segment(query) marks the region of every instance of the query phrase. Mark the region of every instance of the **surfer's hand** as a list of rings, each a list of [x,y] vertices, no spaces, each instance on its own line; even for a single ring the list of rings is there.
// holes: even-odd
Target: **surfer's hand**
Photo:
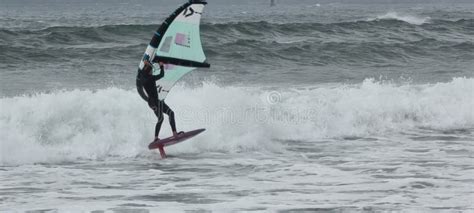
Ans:
[[[163,62],[159,62],[159,65],[162,66],[165,64]]]

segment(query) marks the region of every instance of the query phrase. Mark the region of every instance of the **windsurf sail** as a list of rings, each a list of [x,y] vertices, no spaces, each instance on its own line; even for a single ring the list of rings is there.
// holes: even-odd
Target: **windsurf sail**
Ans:
[[[204,8],[207,3],[205,0],[190,0],[177,9],[166,19],[155,33],[147,48],[143,57],[139,65],[139,72],[144,66],[144,60],[148,60],[154,63],[162,62],[166,64],[164,77],[157,81],[157,87],[160,100],[164,100],[176,82],[185,75],[199,67],[207,68],[211,66],[206,61],[206,57],[203,50],[200,35],[200,22],[202,13]],[[148,98],[138,78],[137,80],[137,89],[141,97],[147,102]],[[159,73],[159,69],[154,69],[153,74],[156,75]]]

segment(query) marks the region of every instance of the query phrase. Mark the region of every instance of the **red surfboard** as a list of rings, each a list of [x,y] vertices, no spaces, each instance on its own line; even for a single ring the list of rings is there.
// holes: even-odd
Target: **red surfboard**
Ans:
[[[173,136],[156,141],[151,142],[148,147],[150,150],[155,149],[159,149],[161,157],[166,159],[166,154],[163,147],[167,146],[182,142],[195,136],[206,130],[204,129],[198,129],[190,131],[179,134],[175,137]]]

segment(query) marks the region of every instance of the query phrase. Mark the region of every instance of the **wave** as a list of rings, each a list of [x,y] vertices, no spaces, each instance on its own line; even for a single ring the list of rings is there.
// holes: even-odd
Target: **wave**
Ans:
[[[368,63],[375,62],[390,62],[396,59],[404,63],[407,58],[443,55],[458,55],[461,51],[468,59],[473,54],[469,49],[473,44],[471,38],[473,20],[446,21],[442,22],[432,20],[419,28],[405,22],[391,19],[377,19],[379,20],[333,23],[328,24],[316,23],[289,23],[281,24],[262,21],[258,22],[240,22],[220,24],[204,23],[202,27],[203,42],[208,56],[212,58],[221,58],[226,61],[230,59],[251,59],[261,61],[275,61],[273,59],[314,61],[318,64],[328,64],[346,62]],[[96,27],[52,27],[37,31],[22,31],[0,30],[0,36],[4,39],[0,46],[0,62],[5,64],[22,63],[25,57],[28,61],[41,62],[79,60],[93,60],[99,58],[117,58],[124,60],[137,57],[136,53],[143,51],[143,45],[148,42],[156,25],[107,25]],[[444,33],[447,29],[456,34],[456,38],[447,37]]]
[[[470,19],[453,21],[442,21],[405,16],[400,16],[395,13],[386,13],[388,14],[364,21],[329,23],[275,23],[263,21],[253,22],[234,22],[219,24],[205,23],[201,25],[203,38],[213,43],[220,44],[239,39],[249,39],[270,40],[285,44],[302,41],[316,37],[322,40],[333,40],[337,38],[347,38],[348,34],[364,36],[371,36],[366,32],[379,33],[383,39],[385,34],[400,40],[411,37],[418,32],[418,37],[424,34],[418,30],[432,31],[431,37],[435,37],[438,29],[442,33],[448,30],[462,34],[471,35],[474,21]],[[3,44],[18,47],[52,48],[57,47],[71,47],[94,43],[131,43],[124,41],[146,42],[157,25],[106,25],[94,27],[59,27],[50,27],[40,30],[23,30],[19,31],[6,29],[0,29],[0,36],[3,40]],[[420,29],[410,27],[410,23],[421,24],[427,24],[426,28]]]
[[[450,19],[432,19],[429,17],[420,17],[408,15],[401,15],[396,12],[388,12],[388,13],[364,20],[359,20],[327,23],[317,22],[285,22],[253,21],[231,22],[219,23],[205,22],[201,24],[203,34],[207,31],[216,32],[221,32],[225,30],[232,30],[243,31],[248,30],[254,32],[279,31],[289,33],[293,31],[299,31],[308,29],[313,30],[320,28],[341,27],[352,28],[356,29],[368,27],[367,24],[375,26],[390,28],[399,26],[393,24],[393,20],[404,22],[408,24],[416,25],[431,24],[435,25],[439,24],[464,25],[472,27],[474,20],[470,19],[448,20]],[[160,25],[148,24],[115,24],[117,25],[77,26],[72,25],[64,26],[52,26],[39,29],[16,29],[0,28],[0,34],[5,35],[10,34],[15,35],[33,33],[49,33],[72,34],[83,34],[91,37],[95,33],[109,33],[109,35],[124,35],[135,34],[138,32],[148,32],[157,29]]]
[[[190,143],[170,147],[170,152],[180,153],[205,152],[279,151],[282,147],[275,140],[299,140],[312,141],[320,139],[352,137],[389,137],[419,128],[425,128],[442,130],[451,129],[474,129],[474,120],[472,94],[474,78],[456,78],[449,82],[442,83],[415,85],[408,84],[400,85],[368,79],[359,84],[349,85],[342,84],[313,87],[277,89],[256,87],[220,86],[213,83],[205,83],[202,87],[192,88],[178,85],[166,101],[176,111],[178,128],[182,130],[189,130],[203,127],[208,131]],[[153,130],[156,119],[151,111],[134,91],[112,88],[94,91],[86,90],[61,91],[0,99],[0,127],[2,131],[0,165],[12,165],[36,163],[51,163],[81,159],[103,159],[112,156],[127,158],[148,155],[147,145],[153,137]],[[162,135],[170,135],[170,130],[165,122]]]
[[[409,15],[402,15],[396,12],[389,12],[385,14],[378,16],[375,18],[368,19],[368,21],[383,20],[396,20],[405,22],[411,24],[416,25],[420,25],[425,24],[430,22],[431,18],[429,17],[420,17]]]

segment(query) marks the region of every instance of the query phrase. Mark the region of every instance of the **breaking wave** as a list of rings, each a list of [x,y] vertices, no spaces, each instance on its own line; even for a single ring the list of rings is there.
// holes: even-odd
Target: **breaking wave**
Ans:
[[[170,147],[171,152],[217,152],[278,151],[283,148],[277,141],[289,139],[296,141],[308,141],[331,138],[358,137],[382,137],[387,134],[401,134],[405,131],[412,131],[417,129],[456,130],[473,131],[474,121],[472,92],[474,88],[474,78],[455,78],[450,82],[418,85],[383,82],[368,79],[359,84],[347,85],[341,84],[299,88],[289,88],[282,90],[267,88],[230,86],[223,87],[209,82],[200,87],[192,88],[181,85],[175,88],[166,101],[176,112],[178,129],[185,130],[207,127],[207,131],[191,142]],[[43,162],[73,161],[79,159],[102,159],[112,156],[128,158],[151,155],[146,148],[153,136],[154,123],[157,121],[152,112],[134,91],[112,88],[94,91],[88,90],[73,90],[5,98],[0,99],[0,128],[2,132],[0,165],[25,164]],[[161,135],[169,135],[170,131],[166,121]]]

